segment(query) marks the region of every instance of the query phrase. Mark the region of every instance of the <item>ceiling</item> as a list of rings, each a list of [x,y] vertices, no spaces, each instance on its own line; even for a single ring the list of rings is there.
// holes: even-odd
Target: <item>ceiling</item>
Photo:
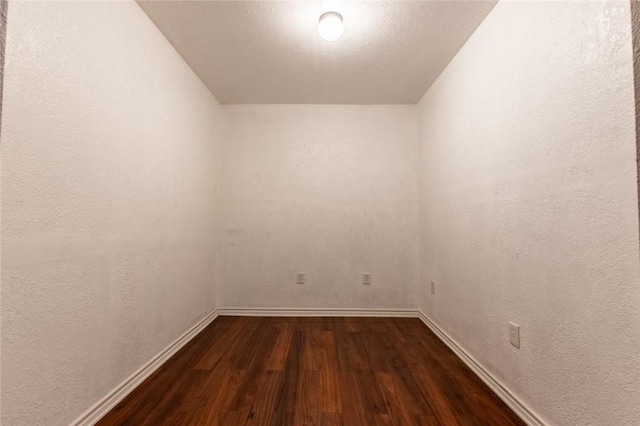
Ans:
[[[495,1],[327,1],[176,1],[138,1],[141,7],[222,104],[412,104],[418,101],[493,7]],[[321,39],[316,29],[319,16],[326,10],[335,10],[344,16],[345,33],[338,41],[330,42]]]

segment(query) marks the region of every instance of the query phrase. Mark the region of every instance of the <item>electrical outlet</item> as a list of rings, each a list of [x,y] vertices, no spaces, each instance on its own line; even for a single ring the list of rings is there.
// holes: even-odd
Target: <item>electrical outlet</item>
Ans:
[[[430,281],[430,290],[432,294],[435,294],[436,290],[436,286],[435,281]]]
[[[369,273],[363,273],[362,278],[363,284],[366,285],[370,285],[371,283],[371,274]]]
[[[520,348],[520,330],[519,326],[511,322],[509,323],[510,337],[510,344],[517,348]]]
[[[304,284],[305,282],[305,273],[303,272],[298,272],[296,276],[296,283],[299,284]]]

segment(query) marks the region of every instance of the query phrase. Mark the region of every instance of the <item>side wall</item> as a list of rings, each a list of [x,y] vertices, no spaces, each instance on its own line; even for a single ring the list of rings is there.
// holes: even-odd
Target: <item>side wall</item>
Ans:
[[[544,420],[556,425],[637,425],[640,417],[640,291],[631,34],[628,2],[500,2],[493,10],[420,102],[422,128],[421,179],[421,274],[420,307],[425,314]],[[521,349],[509,344],[509,320],[521,327]],[[430,280],[437,282],[435,296],[428,291]]]
[[[224,106],[226,128],[223,152],[223,180],[221,240],[223,245],[221,265],[221,305],[226,307],[313,308],[415,308],[413,290],[417,281],[417,157],[419,130],[415,106],[281,105]],[[296,285],[296,271],[306,272],[305,285]],[[372,285],[361,284],[364,271],[372,274]]]
[[[194,324],[215,309],[215,211],[218,156],[220,105],[134,2],[11,2],[9,7],[2,136],[2,425],[64,425],[72,421]]]

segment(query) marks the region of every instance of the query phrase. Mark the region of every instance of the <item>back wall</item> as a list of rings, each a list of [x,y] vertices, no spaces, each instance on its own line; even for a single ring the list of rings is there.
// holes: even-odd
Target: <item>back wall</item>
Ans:
[[[220,304],[225,307],[320,308],[414,308],[412,293],[417,280],[418,223],[417,216],[417,160],[419,129],[415,106],[284,105],[223,106],[226,128],[223,146],[221,225],[222,246]],[[362,272],[372,273],[372,283],[369,287],[362,284]],[[296,271],[306,272],[306,284],[296,284]]]

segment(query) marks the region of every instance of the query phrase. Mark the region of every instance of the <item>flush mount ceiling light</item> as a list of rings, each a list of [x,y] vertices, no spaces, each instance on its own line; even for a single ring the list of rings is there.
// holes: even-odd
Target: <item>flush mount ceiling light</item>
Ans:
[[[342,36],[344,32],[344,28],[342,15],[336,12],[326,12],[320,16],[318,26],[318,31],[320,35],[324,40],[329,41],[336,41]]]

